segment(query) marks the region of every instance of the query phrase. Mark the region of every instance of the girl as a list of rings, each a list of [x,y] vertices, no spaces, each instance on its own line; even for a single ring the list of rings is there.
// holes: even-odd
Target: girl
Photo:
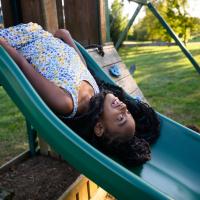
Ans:
[[[84,59],[74,43],[68,31],[62,29],[57,31],[54,35],[42,29],[42,27],[34,23],[28,23],[0,30],[0,43],[10,55],[33,86],[52,111],[81,136],[97,148],[110,155],[115,156],[128,165],[138,165],[150,159],[150,151],[149,144],[153,142],[158,137],[159,129],[159,123],[156,113],[146,104],[133,99],[126,95],[122,89],[116,86],[101,82],[95,79],[88,70]]]

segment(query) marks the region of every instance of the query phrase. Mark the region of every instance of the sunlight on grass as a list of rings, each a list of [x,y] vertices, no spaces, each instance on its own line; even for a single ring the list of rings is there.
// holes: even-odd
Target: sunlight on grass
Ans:
[[[169,47],[167,46],[161,46],[157,47],[153,46],[145,47],[129,47],[127,46],[120,49],[120,54],[123,60],[126,64],[128,68],[133,64],[136,65],[136,70],[133,76],[141,89],[143,93],[152,106],[158,111],[175,120],[186,125],[191,124],[200,126],[200,119],[199,115],[200,107],[200,76],[190,62],[184,55],[179,48],[180,47],[174,46]],[[186,46],[191,52],[195,59],[200,63],[200,45],[193,43]]]
[[[0,87],[0,102],[1,100],[0,107],[0,158],[0,165],[1,165],[15,156],[22,152],[28,148],[26,131],[25,126],[25,121],[23,116],[3,89],[4,88]]]

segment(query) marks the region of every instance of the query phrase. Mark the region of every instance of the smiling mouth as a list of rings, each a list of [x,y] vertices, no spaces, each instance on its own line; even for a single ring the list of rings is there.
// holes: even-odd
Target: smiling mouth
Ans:
[[[111,105],[112,103],[112,107],[116,108],[116,107],[120,106],[120,102],[118,98],[115,98],[113,99]]]

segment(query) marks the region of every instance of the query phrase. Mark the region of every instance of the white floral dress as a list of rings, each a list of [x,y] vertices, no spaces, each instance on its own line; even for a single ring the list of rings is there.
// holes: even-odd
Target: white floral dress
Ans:
[[[93,77],[88,70],[86,66],[82,62],[78,54],[75,49],[71,47],[59,39],[54,37],[50,32],[44,31],[40,25],[31,22],[27,24],[22,24],[4,29],[0,29],[0,36],[7,40],[10,45],[15,48],[26,58],[29,63],[33,65],[36,70],[46,78],[65,90],[72,96],[73,101],[74,105],[73,112],[69,116],[65,116],[70,118],[74,117],[77,112],[78,106],[78,93],[81,80],[86,80],[93,87],[95,94],[99,93],[99,89]]]

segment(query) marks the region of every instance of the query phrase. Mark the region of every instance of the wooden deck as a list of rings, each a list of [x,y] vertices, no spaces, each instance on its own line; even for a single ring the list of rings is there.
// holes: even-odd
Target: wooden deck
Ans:
[[[133,96],[139,96],[142,100],[146,101],[143,95],[136,82],[133,78],[126,66],[123,62],[113,45],[112,43],[107,43],[103,48],[105,54],[103,57],[97,53],[96,49],[92,49],[88,50],[88,52],[93,58],[115,82],[120,86],[128,93]],[[121,73],[120,77],[117,78],[110,75],[109,72],[109,68],[114,65],[115,63],[119,68],[121,72]]]

